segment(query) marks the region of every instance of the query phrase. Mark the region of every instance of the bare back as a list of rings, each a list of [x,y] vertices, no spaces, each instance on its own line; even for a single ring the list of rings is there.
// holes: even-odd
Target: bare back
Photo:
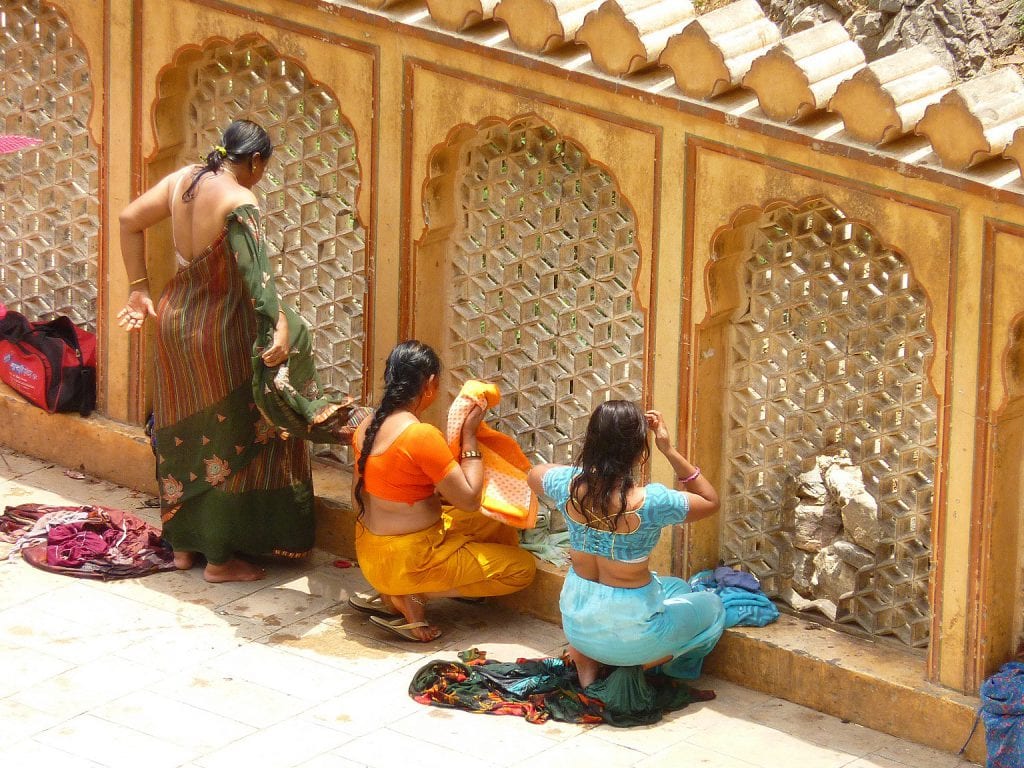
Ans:
[[[441,517],[441,500],[436,493],[426,498],[410,503],[383,499],[364,492],[365,511],[362,522],[369,531],[378,535],[399,535],[422,530],[436,523]],[[386,452],[407,427],[419,420],[407,413],[400,412],[388,416],[381,425],[373,444],[370,456],[378,456]],[[355,446],[361,451],[365,430],[372,419],[370,415],[360,424],[354,437]]]
[[[170,210],[174,245],[177,252],[184,261],[188,262],[204,252],[221,234],[228,214],[237,207],[247,204],[256,205],[256,199],[252,192],[239,184],[229,171],[223,170],[204,174],[193,191],[194,197],[187,201],[181,198],[202,166],[188,166],[181,169],[170,178],[168,206]]]

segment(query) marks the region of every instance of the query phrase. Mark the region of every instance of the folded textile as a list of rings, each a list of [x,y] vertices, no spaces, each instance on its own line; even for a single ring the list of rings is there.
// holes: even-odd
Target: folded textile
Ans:
[[[690,587],[695,591],[715,591],[721,598],[726,612],[725,627],[742,626],[753,626],[762,627],[777,620],[779,616],[778,608],[763,592],[756,577],[746,572],[735,570],[726,566],[721,566],[713,570],[704,570],[693,575],[689,580]]]
[[[521,530],[535,527],[539,502],[527,484],[526,475],[531,465],[515,440],[482,423],[478,431],[478,443],[484,467],[484,487],[480,513]],[[496,406],[500,399],[500,394],[495,384],[470,379],[465,383],[449,409],[447,421],[446,439],[454,455],[461,454],[461,429],[474,405],[484,408]]]

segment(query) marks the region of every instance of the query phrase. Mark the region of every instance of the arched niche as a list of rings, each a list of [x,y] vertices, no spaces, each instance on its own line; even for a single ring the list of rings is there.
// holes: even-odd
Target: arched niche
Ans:
[[[444,389],[452,396],[469,377],[496,381],[503,394],[495,419],[503,431],[516,436],[527,455],[536,461],[569,461],[594,406],[608,398],[643,400],[645,353],[645,315],[633,288],[641,256],[635,237],[635,213],[620,193],[613,174],[591,158],[584,147],[535,115],[526,115],[507,121],[492,117],[475,125],[459,125],[430,154],[423,196],[426,228],[418,241],[410,284],[411,328],[418,337],[435,345],[446,357]]]
[[[931,622],[929,599],[933,543],[931,525],[938,440],[939,404],[929,376],[935,347],[929,302],[901,253],[881,241],[870,225],[850,219],[833,203],[821,198],[740,209],[715,237],[705,280],[709,310],[697,330],[697,354],[701,359],[694,425],[703,446],[717,446],[722,459],[715,478],[723,500],[717,557],[755,573],[768,595],[796,610],[810,611],[873,636],[894,636],[914,649],[928,647]]]
[[[91,70],[86,50],[63,12],[40,0],[0,0],[0,133],[26,135],[42,139],[39,146],[0,156],[0,302],[34,320],[64,314],[90,330],[97,330],[99,230],[99,191],[98,148],[89,131],[93,94]]]
[[[278,291],[311,325],[320,378],[325,387],[360,398],[363,390],[365,332],[363,311],[368,291],[364,228],[355,209],[361,175],[355,134],[334,93],[313,79],[302,64],[280,53],[259,35],[248,35],[233,41],[217,38],[180,50],[171,65],[160,71],[154,117],[157,148],[148,162],[147,173],[150,183],[184,164],[200,161],[220,140],[221,133],[232,119],[243,117],[256,121],[268,131],[275,148],[265,176],[256,189],[261,206],[271,262],[275,266]],[[149,252],[160,254],[164,280],[174,267],[169,231],[165,226],[150,244]]]

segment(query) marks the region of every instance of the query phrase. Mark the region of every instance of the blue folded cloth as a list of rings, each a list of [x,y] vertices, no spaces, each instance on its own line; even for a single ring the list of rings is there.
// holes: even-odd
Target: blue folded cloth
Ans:
[[[751,574],[723,566],[712,570],[704,570],[693,575],[688,582],[693,591],[715,591],[721,598],[726,612],[725,627],[742,626],[754,626],[761,627],[773,622],[779,617],[779,611],[772,601],[761,590],[758,580]]]

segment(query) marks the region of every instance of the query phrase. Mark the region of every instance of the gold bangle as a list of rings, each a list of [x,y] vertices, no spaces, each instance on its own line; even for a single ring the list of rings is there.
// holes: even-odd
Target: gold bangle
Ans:
[[[470,451],[463,451],[461,454],[460,459],[482,459],[482,453],[478,450],[472,450]]]
[[[148,276],[145,276],[129,282],[129,286],[133,286],[139,283],[148,281]]]

